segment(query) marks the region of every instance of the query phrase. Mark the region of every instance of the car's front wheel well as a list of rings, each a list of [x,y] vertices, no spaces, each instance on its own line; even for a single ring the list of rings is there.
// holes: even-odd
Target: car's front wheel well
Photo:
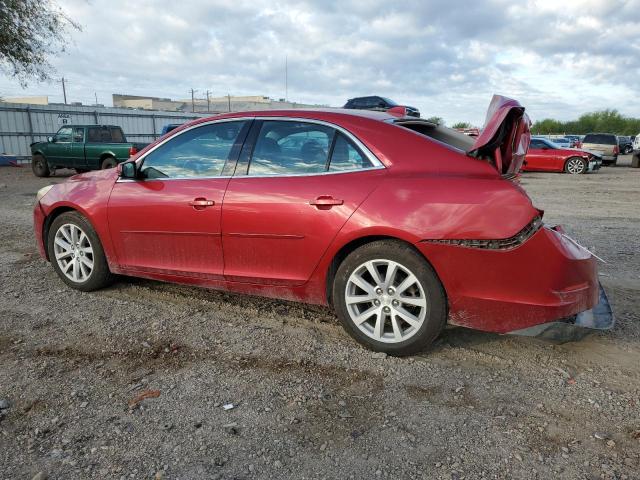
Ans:
[[[44,244],[46,245],[49,233],[50,227],[52,223],[57,217],[66,212],[73,211],[78,211],[73,208],[66,206],[62,206],[54,209],[46,218],[43,225],[43,229],[42,236]],[[49,259],[50,261],[47,247],[45,249],[45,253],[48,261]]]
[[[332,298],[333,284],[336,273],[340,265],[349,254],[362,246],[376,241],[385,240],[389,240],[404,244],[408,248],[416,252],[433,268],[431,264],[415,246],[408,242],[397,237],[380,235],[381,236],[368,236],[357,238],[346,244],[335,254],[329,266],[326,277],[326,283],[325,287],[326,291],[326,297],[328,305],[332,307]]]

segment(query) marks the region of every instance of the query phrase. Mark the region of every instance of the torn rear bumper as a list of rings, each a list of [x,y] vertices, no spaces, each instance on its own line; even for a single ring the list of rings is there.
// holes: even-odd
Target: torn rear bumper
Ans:
[[[504,334],[573,317],[580,313],[591,310],[598,304],[600,291],[597,272],[596,258],[588,251],[564,234],[560,227],[551,228],[544,226],[536,231],[530,238],[514,248],[494,249],[472,248],[428,242],[420,242],[416,245],[431,263],[441,279],[447,293],[449,308],[449,324],[480,330]]]
[[[579,340],[588,334],[596,330],[604,331],[613,329],[615,323],[615,319],[607,296],[601,284],[599,286],[599,301],[592,309],[582,312],[568,319],[560,321],[546,323],[523,329],[507,332],[513,335],[528,336],[540,338],[557,342],[566,342]]]

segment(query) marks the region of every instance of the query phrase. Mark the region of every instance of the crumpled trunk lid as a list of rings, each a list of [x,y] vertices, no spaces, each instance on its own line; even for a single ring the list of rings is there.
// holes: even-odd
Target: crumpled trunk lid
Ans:
[[[467,155],[488,160],[493,164],[500,174],[506,177],[513,177],[519,172],[523,164],[529,145],[531,136],[530,129],[531,123],[524,107],[515,100],[499,95],[494,95],[487,111],[484,127],[471,148],[467,150]]]

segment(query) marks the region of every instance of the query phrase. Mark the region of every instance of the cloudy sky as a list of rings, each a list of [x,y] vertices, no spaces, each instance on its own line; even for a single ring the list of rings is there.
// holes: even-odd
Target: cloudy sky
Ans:
[[[378,94],[418,107],[424,116],[441,116],[450,124],[461,120],[480,125],[493,92],[520,99],[534,120],[549,117],[568,120],[588,111],[614,107],[626,115],[640,117],[640,0],[619,1],[611,0],[495,0],[483,1],[431,0],[400,1],[380,0],[309,0],[305,1],[219,0],[154,1],[150,0],[60,0],[61,7],[84,28],[81,32],[71,32],[68,51],[51,62],[68,81],[68,100],[94,104],[94,91],[100,103],[110,105],[112,92],[186,99],[191,88],[219,95],[266,95],[275,98],[284,97],[284,63],[288,57],[288,98],[294,101],[339,106],[352,96]],[[32,83],[23,91],[16,80],[0,75],[0,95],[49,95],[51,101],[63,100],[59,83]]]

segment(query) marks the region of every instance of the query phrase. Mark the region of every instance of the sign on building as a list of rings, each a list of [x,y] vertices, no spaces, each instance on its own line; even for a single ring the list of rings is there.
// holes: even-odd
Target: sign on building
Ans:
[[[70,123],[71,118],[70,114],[64,113],[60,113],[59,115],[58,113],[57,120],[59,125],[65,125]]]

